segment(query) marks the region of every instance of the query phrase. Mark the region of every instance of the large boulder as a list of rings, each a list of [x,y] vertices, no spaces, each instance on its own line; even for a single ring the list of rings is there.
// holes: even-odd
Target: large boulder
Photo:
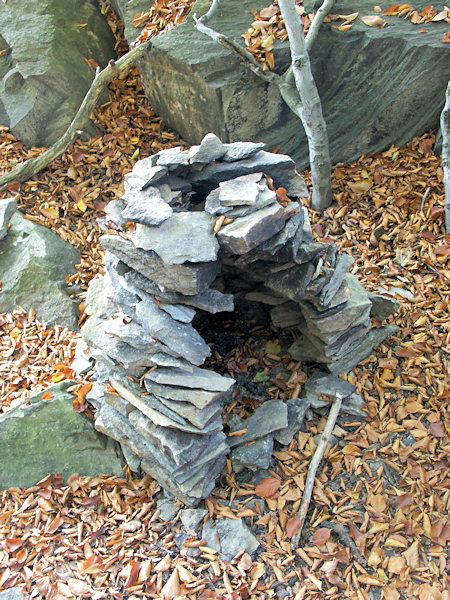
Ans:
[[[2,284],[0,291],[0,312],[10,312],[19,305],[26,310],[32,308],[36,310],[37,318],[50,324],[56,323],[77,331],[78,304],[71,299],[65,281],[67,274],[75,272],[75,265],[80,262],[80,254],[76,249],[53,232],[45,227],[25,219],[19,211],[11,219],[7,235],[0,243],[0,280]]]
[[[400,145],[438,124],[450,71],[447,45],[440,42],[448,26],[444,21],[425,24],[426,33],[420,32],[421,27],[397,16],[386,16],[387,25],[382,29],[365,25],[359,18],[354,21],[351,30],[339,31],[327,23],[323,25],[311,53],[312,68],[321,97],[330,140],[330,149],[333,162],[353,160],[365,152],[381,150],[392,144]],[[280,145],[282,150],[295,158],[300,168],[308,163],[308,149],[302,126],[282,100],[276,86],[267,84],[240,65],[237,56],[195,29],[192,14],[202,15],[209,8],[210,0],[197,0],[186,22],[178,27],[153,39],[153,48],[139,66],[144,88],[156,112],[188,142],[197,144],[207,132],[214,132],[224,141],[249,140],[266,142],[269,148]],[[229,0],[223,3],[210,23],[212,27],[244,46],[241,35],[253,22],[252,9],[259,10],[270,4],[269,0]],[[147,9],[145,0],[113,0],[124,21],[129,42],[137,37],[139,30],[132,27],[131,21],[136,13]],[[359,11],[360,16],[373,14],[373,0],[339,0],[333,9],[332,13],[347,14]],[[283,73],[290,60],[288,42],[275,44],[276,70]],[[413,6],[420,11],[426,0],[418,0]],[[305,0],[304,5],[308,12],[313,11],[313,3]]]
[[[83,415],[75,412],[72,406],[74,396],[65,390],[75,382],[63,382],[46,390],[46,397],[53,394],[49,399],[44,400],[41,393],[34,396],[27,402],[0,416],[0,489],[6,489],[11,486],[30,487],[51,473],[60,473],[64,479],[73,473],[78,473],[85,476],[94,476],[102,473],[123,476],[123,461],[119,445],[111,439],[96,431],[92,422]]]
[[[72,120],[93,80],[94,70],[86,61],[92,59],[102,67],[106,66],[109,59],[114,58],[114,40],[113,35],[96,2],[87,0],[15,0],[11,2],[0,2],[0,50],[7,50],[0,58],[0,125],[5,125],[28,146],[49,146],[62,135]],[[92,134],[95,130],[91,123],[86,129]]]

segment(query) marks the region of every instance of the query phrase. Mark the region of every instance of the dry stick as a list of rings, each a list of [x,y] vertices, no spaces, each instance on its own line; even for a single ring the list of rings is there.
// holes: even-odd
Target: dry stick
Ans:
[[[442,135],[442,149],[441,156],[444,175],[445,201],[445,217],[446,233],[450,234],[450,81],[449,81],[446,89],[445,104],[441,114],[440,123]]]
[[[319,464],[322,458],[339,414],[342,402],[342,398],[341,394],[337,393],[329,413],[326,424],[308,470],[305,486],[300,507],[296,516],[300,518],[300,525],[295,535],[293,536],[291,544],[292,548],[298,547],[300,537],[312,495],[315,477]]]
[[[22,182],[28,179],[40,171],[61,155],[77,138],[90,115],[96,106],[100,96],[109,83],[120,73],[136,62],[151,46],[150,42],[135,47],[117,61],[111,60],[107,66],[101,71],[97,68],[94,79],[75,117],[62,137],[42,154],[38,157],[30,159],[22,163],[6,174],[0,177],[0,191],[6,188],[8,184],[14,181]]]

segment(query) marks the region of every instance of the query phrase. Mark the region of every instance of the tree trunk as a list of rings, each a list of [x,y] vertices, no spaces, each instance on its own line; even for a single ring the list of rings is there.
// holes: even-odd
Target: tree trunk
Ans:
[[[309,58],[306,48],[302,22],[296,10],[295,0],[279,0],[279,5],[285,24],[288,33],[292,60],[292,71],[300,101],[296,101],[289,86],[282,86],[282,97],[301,120],[308,140],[310,161],[313,189],[311,206],[314,210],[323,211],[332,203],[331,180],[331,166],[326,125],[322,112],[321,103],[311,70]]]
[[[446,98],[444,108],[441,114],[440,124],[442,135],[442,149],[441,156],[444,175],[445,203],[445,217],[446,233],[450,233],[450,82],[449,80],[446,91]]]

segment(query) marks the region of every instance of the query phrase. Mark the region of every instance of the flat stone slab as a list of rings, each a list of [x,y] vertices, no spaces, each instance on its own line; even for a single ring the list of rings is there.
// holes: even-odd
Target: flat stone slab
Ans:
[[[286,404],[278,400],[266,400],[252,415],[243,421],[242,425],[232,429],[230,433],[243,429],[247,430],[243,435],[237,436],[228,436],[228,442],[231,448],[233,448],[264,437],[276,431],[286,428],[288,424],[288,412]]]
[[[172,386],[158,384],[146,377],[145,380],[145,386],[147,390],[161,398],[165,398],[181,402],[187,402],[192,404],[201,410],[212,403],[224,401],[229,398],[231,394],[228,392],[209,392],[204,390],[198,389],[179,388]]]
[[[149,227],[141,224],[137,225],[135,233],[131,235],[131,239],[135,246],[144,250],[154,250],[167,265],[182,264],[188,261],[192,263],[216,261],[219,247],[216,237],[212,231],[213,217],[205,212],[180,212],[174,214],[163,222],[157,227]]]
[[[51,473],[60,473],[65,480],[74,472],[86,476],[94,476],[104,473],[119,476],[123,475],[123,462],[119,446],[112,440],[96,432],[91,421],[73,410],[72,403],[75,397],[66,390],[75,382],[66,381],[45,390],[54,395],[46,400],[42,400],[43,393],[39,393],[26,402],[6,413],[0,414],[0,489],[6,489],[12,486],[19,487],[30,487]]]
[[[369,298],[372,303],[370,315],[380,321],[380,322],[387,318],[392,314],[396,312],[400,308],[401,304],[398,300],[392,297],[381,295],[376,294],[369,292]]]
[[[262,172],[274,179],[278,187],[283,186],[286,190],[288,195],[297,198],[308,197],[309,195],[305,182],[296,170],[294,161],[288,155],[278,154],[273,154],[262,150],[245,159],[234,162],[217,161],[208,165],[196,173],[190,173],[188,179],[190,183],[201,188],[205,192],[209,192],[217,187],[220,182],[233,179],[240,176],[255,173]]]
[[[244,254],[261,244],[268,239],[275,233],[281,230],[286,220],[291,217],[295,209],[289,206],[284,207],[277,203],[243,217],[239,217],[231,223],[220,229],[217,235],[221,248],[233,254]]]
[[[162,291],[156,283],[150,279],[135,271],[131,271],[124,276],[125,281],[150,294],[154,295],[160,300],[166,303],[181,304],[191,306],[214,314],[218,312],[234,312],[234,298],[232,294],[226,294],[214,289],[207,289],[199,294],[190,296],[181,294],[174,292]]]
[[[182,305],[172,304],[160,304],[160,309],[167,313],[174,319],[183,323],[190,323],[193,319],[196,314],[194,310],[188,307]]]
[[[229,561],[241,551],[244,550],[250,554],[254,553],[259,546],[258,540],[250,530],[242,518],[236,519],[223,518],[217,520],[214,525],[208,520],[203,527],[202,538],[207,541],[208,546],[219,552],[224,560]]]
[[[194,367],[192,371],[188,373],[174,368],[170,369],[159,368],[148,373],[145,379],[164,385],[169,385],[200,389],[219,392],[226,392],[230,390],[236,382],[233,378],[221,375],[213,371]]]
[[[196,365],[201,365],[211,352],[209,347],[196,330],[188,323],[183,323],[175,320],[157,306],[151,298],[138,303],[136,307],[136,315],[138,320],[147,332],[153,337],[164,344],[179,356]]]
[[[212,133],[207,133],[201,142],[200,145],[192,146],[189,151],[189,161],[191,164],[202,163],[209,163],[213,161],[222,159],[227,152],[227,149],[217,136]]]
[[[215,262],[196,264],[166,265],[155,252],[136,248],[132,242],[115,235],[105,235],[100,238],[103,247],[119,258],[127,265],[153,281],[159,286],[160,290],[181,293],[187,295],[197,295],[205,291],[215,278],[220,266]]]
[[[250,157],[259,151],[264,149],[265,145],[264,143],[241,142],[236,142],[231,143],[227,144],[223,144],[226,150],[223,160],[227,162],[233,162],[239,160],[243,160]]]
[[[312,263],[306,263],[301,265],[297,265],[287,269],[271,274],[266,282],[266,286],[277,293],[282,295],[291,300],[298,302],[302,300],[305,294],[306,287],[310,282],[315,269]]]
[[[121,217],[122,221],[133,221],[148,226],[158,226],[171,217],[173,213],[172,207],[167,203],[163,199],[157,188],[152,187],[151,190],[156,190],[154,197],[149,202],[148,194],[144,194],[148,197],[143,201],[142,197],[143,193],[137,194],[128,202],[126,206],[121,212]]]
[[[286,403],[288,411],[288,426],[284,429],[278,431],[274,433],[274,439],[281,444],[288,445],[299,430],[302,424],[307,411],[310,405],[309,400],[304,398],[291,398]]]
[[[271,460],[273,448],[273,437],[270,435],[259,439],[254,442],[234,448],[231,454],[233,469],[236,473],[240,473],[244,469],[248,469],[254,471],[268,468]]]
[[[10,588],[0,592],[0,600],[23,600],[25,597],[22,591],[22,588],[17,586],[17,587]]]
[[[0,296],[0,312],[10,312],[19,306],[27,310],[34,308],[38,319],[46,322],[50,325],[55,323],[73,330],[78,330],[78,303],[70,298],[70,291],[65,282],[66,275],[76,272],[76,266],[80,261],[80,254],[74,247],[47,228],[24,218],[21,212],[16,211],[11,218],[8,234],[0,243],[0,280],[2,284]]]
[[[219,195],[218,197],[220,204],[226,207],[228,206],[255,205],[259,195],[260,190],[257,184],[264,175],[261,173],[253,173],[255,174],[246,175],[222,182],[219,185]]]
[[[13,198],[7,198],[0,201],[0,240],[6,237],[7,233],[7,228],[10,221],[13,215],[17,209],[17,201]]]
[[[197,509],[185,509],[181,511],[180,517],[183,524],[184,528],[188,531],[192,530],[196,532],[204,518],[208,513],[208,510],[199,508]]]

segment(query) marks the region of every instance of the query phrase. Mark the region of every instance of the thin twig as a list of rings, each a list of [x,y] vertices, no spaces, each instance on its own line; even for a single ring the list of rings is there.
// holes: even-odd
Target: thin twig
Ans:
[[[11,171],[0,177],[0,191],[6,188],[8,184],[14,181],[22,182],[28,179],[43,169],[58,157],[74,143],[95,107],[102,93],[107,86],[115,77],[137,61],[151,46],[150,42],[135,47],[117,61],[111,60],[105,68],[101,71],[97,68],[93,81],[76,115],[66,131],[59,140],[38,157],[30,159],[20,164]]]
[[[205,25],[202,21],[202,17],[198,19],[195,14],[193,16],[197,30],[206,35],[226,48],[239,56],[245,65],[261,78],[270,83],[281,84],[282,77],[271,71],[264,71],[261,65],[255,60],[253,56],[231,39],[224,35]]]
[[[325,18],[330,11],[334,4],[334,0],[324,0],[323,4],[319,8],[310,26],[307,34],[305,38],[306,50],[310,52],[313,44],[317,37],[320,28]]]
[[[325,451],[339,414],[342,402],[342,398],[341,394],[337,393],[329,413],[326,424],[308,470],[305,486],[300,507],[296,515],[300,520],[300,524],[298,529],[291,542],[292,548],[297,548],[309,506],[313,490],[316,473],[321,460]]]
[[[198,21],[202,22],[206,22],[210,20],[218,10],[220,4],[220,0],[212,0],[212,1],[211,5],[208,11],[203,16],[198,19]],[[195,14],[194,17],[195,19]]]
[[[423,210],[425,203],[426,200],[431,190],[431,187],[428,187],[425,192],[423,196],[420,208],[420,211],[424,211]]]

